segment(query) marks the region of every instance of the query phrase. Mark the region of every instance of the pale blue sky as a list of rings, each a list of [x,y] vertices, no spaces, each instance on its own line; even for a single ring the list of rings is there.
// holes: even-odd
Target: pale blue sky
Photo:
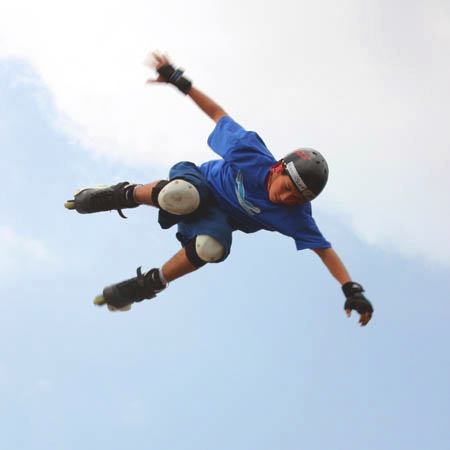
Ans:
[[[14,74],[24,69],[18,62],[3,63],[0,77],[2,170],[5,176],[1,224],[42,242],[52,257],[38,262],[26,250],[10,249],[11,269],[2,272],[0,386],[1,447],[7,449],[115,449],[132,448],[173,449],[324,449],[448,449],[450,359],[445,346],[449,339],[448,270],[433,268],[366,246],[335,218],[322,213],[316,218],[358,281],[364,284],[377,312],[367,329],[358,328],[355,318],[347,320],[342,309],[344,297],[313,254],[295,251],[293,241],[274,234],[236,235],[232,255],[224,264],[211,266],[171,285],[156,301],[139,305],[130,312],[112,314],[90,303],[105,284],[131,275],[138,264],[148,268],[159,264],[178,248],[172,231],[162,232],[155,223],[156,215],[150,208],[131,211],[127,222],[114,213],[91,216],[75,215],[62,207],[73,188],[88,181],[115,182],[126,176],[137,182],[153,178],[152,167],[132,168],[91,159],[84,149],[70,143],[52,129],[36,100],[37,90],[34,86],[14,85]]]
[[[270,450],[274,449],[391,450],[450,450],[450,358],[448,353],[450,306],[448,242],[446,192],[439,191],[429,202],[423,201],[424,190],[409,189],[424,161],[413,162],[391,180],[391,170],[400,168],[406,150],[422,156],[420,145],[429,136],[441,145],[432,148],[441,161],[422,177],[439,179],[435,187],[449,185],[437,177],[448,161],[448,129],[440,125],[449,104],[436,101],[447,96],[444,72],[449,57],[436,57],[436,50],[449,44],[437,25],[434,34],[443,38],[431,47],[414,45],[420,57],[435,55],[425,69],[415,65],[414,53],[395,52],[405,43],[395,33],[421,21],[430,28],[430,18],[447,18],[437,1],[421,16],[419,7],[404,15],[400,1],[389,11],[352,1],[338,14],[333,7],[323,20],[336,34],[342,21],[368,33],[359,43],[379,59],[376,74],[381,77],[372,94],[364,70],[333,97],[330,68],[302,41],[298,57],[324,71],[317,79],[303,72],[306,85],[279,86],[265,81],[278,79],[278,66],[266,65],[260,79],[252,81],[213,54],[207,61],[205,37],[195,33],[195,21],[183,30],[185,42],[175,48],[186,66],[193,55],[188,44],[197,43],[202,51],[194,58],[198,83],[248,128],[255,129],[278,154],[297,133],[331,157],[331,182],[314,207],[316,220],[374,304],[375,314],[369,326],[360,329],[355,316],[348,320],[343,310],[344,295],[312,251],[297,252],[293,241],[276,233],[235,234],[231,256],[223,264],[211,265],[170,285],[156,300],[135,305],[129,313],[112,313],[91,303],[106,285],[132,276],[138,265],[147,269],[161,264],[179,248],[173,230],[160,231],[153,208],[130,210],[126,221],[113,212],[83,217],[62,207],[75,189],[89,184],[151,181],[167,171],[164,155],[172,162],[181,156],[199,161],[215,157],[206,147],[206,137],[214,126],[171,88],[143,91],[118,77],[109,80],[118,93],[117,103],[109,104],[99,84],[97,97],[83,84],[64,85],[73,98],[64,97],[56,78],[69,82],[96,73],[95,63],[71,77],[63,75],[64,62],[45,65],[45,54],[19,45],[11,30],[10,54],[0,61],[0,165],[4,176],[0,228],[0,339],[0,450],[57,450],[147,448],[154,450]],[[239,21],[221,3],[223,10],[208,9],[210,32],[217,20],[217,47],[225,54],[256,61],[258,39],[250,33],[257,25],[233,28]],[[388,170],[370,155],[383,141],[393,156]],[[319,23],[320,11],[312,9],[301,18],[310,32]],[[331,56],[330,35],[324,35],[310,44],[316,49],[323,45]],[[262,94],[266,94],[254,115],[245,100]],[[433,86],[419,89],[429,74],[436,75]],[[357,191],[345,191],[349,179],[358,185]],[[406,105],[403,101],[413,91],[421,94]],[[373,98],[385,94],[378,113]],[[174,17],[175,24],[183,26],[181,10]],[[268,86],[289,98],[280,101]],[[343,81],[346,72],[336,67],[338,80]],[[353,63],[354,71],[373,59]],[[82,96],[91,92],[92,109]],[[338,35],[337,44],[354,42]],[[280,29],[282,13],[273,18]],[[172,33],[168,49],[177,43]],[[387,192],[395,192],[395,199],[386,198]],[[409,106],[409,117],[399,114]],[[214,84],[215,72],[222,82]]]

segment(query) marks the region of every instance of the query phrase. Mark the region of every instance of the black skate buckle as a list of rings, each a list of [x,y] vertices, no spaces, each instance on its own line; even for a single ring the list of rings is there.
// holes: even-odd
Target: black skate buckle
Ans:
[[[142,287],[144,287],[145,282],[144,279],[144,275],[142,274],[141,267],[143,266],[139,266],[137,269],[137,284]]]
[[[127,218],[123,213],[121,209],[117,209],[117,211],[119,215],[120,216],[124,219],[128,219]]]

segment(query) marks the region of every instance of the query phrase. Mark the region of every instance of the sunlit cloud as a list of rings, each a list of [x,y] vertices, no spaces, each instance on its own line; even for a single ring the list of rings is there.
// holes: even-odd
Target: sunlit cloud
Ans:
[[[51,103],[46,107],[56,128],[83,145],[92,157],[118,161],[130,166],[147,165],[165,167],[185,158],[198,163],[216,156],[206,148],[206,137],[214,126],[189,100],[168,86],[145,86],[145,80],[154,75],[142,65],[146,52],[158,46],[168,50],[175,62],[183,66],[196,85],[216,99],[227,112],[246,127],[257,131],[278,158],[297,146],[314,146],[325,154],[332,168],[329,185],[316,207],[328,210],[350,226],[366,242],[407,256],[450,265],[450,240],[444,238],[450,228],[449,198],[450,134],[447,122],[450,115],[450,91],[448,80],[450,65],[449,5],[439,1],[414,6],[407,2],[388,3],[351,1],[347,3],[283,1],[261,7],[257,2],[157,2],[130,1],[123,4],[103,2],[15,2],[3,7],[0,19],[0,58],[20,58],[33,69],[36,82],[50,95]]]

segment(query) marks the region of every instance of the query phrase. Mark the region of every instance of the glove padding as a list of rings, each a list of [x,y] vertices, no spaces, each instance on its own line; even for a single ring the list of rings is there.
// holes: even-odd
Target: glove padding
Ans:
[[[182,92],[187,95],[192,86],[192,82],[186,78],[182,76],[184,72],[181,68],[176,69],[170,64],[166,64],[161,66],[157,71],[166,82],[172,84],[178,88]]]
[[[342,287],[342,289],[347,299],[344,305],[344,309],[349,311],[356,310],[360,315],[368,313],[372,314],[374,310],[370,302],[363,294],[364,290],[362,286],[358,283],[350,281],[352,282],[345,283]]]
[[[356,293],[349,297],[348,297],[344,305],[344,310],[356,310],[360,314],[373,313],[373,308],[369,300],[361,293]]]

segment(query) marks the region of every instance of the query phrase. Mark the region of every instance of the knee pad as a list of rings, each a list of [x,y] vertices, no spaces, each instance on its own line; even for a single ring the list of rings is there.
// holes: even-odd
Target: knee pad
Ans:
[[[195,211],[200,206],[200,195],[196,187],[192,184],[182,179],[176,179],[169,181],[161,181],[153,188],[152,195],[152,203],[165,211],[175,215],[186,215]]]
[[[213,237],[208,235],[199,235],[195,238],[190,240],[185,248],[188,260],[197,268],[198,268],[204,265],[208,262],[214,262],[219,260],[223,257],[225,250],[224,246],[219,241]]]

